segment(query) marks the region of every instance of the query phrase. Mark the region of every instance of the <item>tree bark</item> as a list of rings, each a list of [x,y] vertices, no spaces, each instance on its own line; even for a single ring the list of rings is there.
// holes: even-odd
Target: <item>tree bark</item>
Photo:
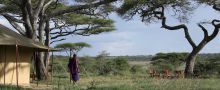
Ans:
[[[45,41],[45,45],[49,47],[50,47],[50,31],[49,20],[44,21],[46,22],[45,27],[45,37],[46,35]],[[49,52],[45,52],[44,55],[44,61],[46,69],[48,70],[48,68],[50,57],[50,53]]]
[[[193,72],[196,59],[198,54],[205,46],[209,41],[209,40],[204,38],[200,43],[199,45],[194,48],[193,49],[191,53],[188,53],[190,54],[186,57],[185,61],[186,61],[185,73],[184,71],[185,74],[185,77],[189,77],[193,76],[194,72]]]
[[[186,61],[185,72],[184,71],[185,77],[189,77],[193,76],[194,72],[194,67],[197,56],[199,52],[202,48],[196,47],[197,48],[193,49],[191,53],[189,53],[185,60]]]
[[[41,58],[40,60],[41,54],[40,56],[41,53],[36,52],[35,55],[35,65],[36,69],[35,67],[36,71],[37,79],[40,80],[44,79],[43,76],[45,76],[44,73],[45,68],[44,68]]]

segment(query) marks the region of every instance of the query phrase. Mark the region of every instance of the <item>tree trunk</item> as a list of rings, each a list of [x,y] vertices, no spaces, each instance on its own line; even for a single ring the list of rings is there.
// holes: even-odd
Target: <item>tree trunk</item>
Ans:
[[[196,59],[198,54],[208,42],[205,40],[203,40],[199,45],[194,48],[193,49],[191,53],[188,53],[190,54],[186,57],[185,62],[186,60],[185,73],[184,71],[185,77],[192,77],[194,73],[193,70],[194,72],[194,67]]]
[[[48,78],[48,70],[47,65],[48,67],[48,61],[47,63],[48,60],[47,59],[49,55],[48,52],[39,52],[39,56],[38,56],[40,60],[39,61],[39,65],[38,63],[39,66],[35,68],[39,68],[35,70],[39,70],[37,71],[39,76],[38,77],[39,80],[44,80]],[[45,43],[46,44],[44,41],[44,34],[43,34],[45,30],[46,21],[44,17],[41,15],[40,14],[41,18],[40,16],[39,27],[38,33],[39,37],[38,35],[39,42]],[[47,46],[49,46],[48,43]],[[46,38],[48,38],[47,36]]]
[[[50,47],[50,33],[49,20],[46,20],[45,29],[45,37],[46,35],[45,41],[45,45],[49,47]],[[50,53],[49,52],[45,52],[44,55],[44,61],[46,69],[48,70],[48,68],[50,57]]]
[[[35,68],[36,66],[35,70],[36,68],[36,73],[38,80],[40,80],[45,79],[42,77],[46,75],[44,75],[45,71],[44,73],[45,69],[44,66],[41,59],[40,60],[41,54],[40,56],[41,53],[36,52],[35,55]]]
[[[185,75],[185,77],[189,77],[193,75],[193,73],[195,61],[197,57],[198,53],[191,52],[187,57],[186,60]]]

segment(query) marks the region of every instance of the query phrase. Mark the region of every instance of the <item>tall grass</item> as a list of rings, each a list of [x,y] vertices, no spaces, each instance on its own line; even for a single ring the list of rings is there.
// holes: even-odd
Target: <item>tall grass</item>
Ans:
[[[105,90],[220,90],[220,84],[219,86],[220,80],[220,79],[154,79],[144,75],[131,75],[127,76],[98,76],[86,77],[82,77],[75,85],[69,83],[69,79],[61,79],[58,87],[58,82],[53,84],[55,85],[54,89],[61,90]]]
[[[0,85],[0,90],[22,90],[20,87],[8,85]]]

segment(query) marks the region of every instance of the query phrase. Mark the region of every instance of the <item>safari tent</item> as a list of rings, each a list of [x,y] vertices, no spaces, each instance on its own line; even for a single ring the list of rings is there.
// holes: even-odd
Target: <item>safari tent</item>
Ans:
[[[0,84],[12,84],[16,85],[17,84],[28,85],[30,80],[30,69],[31,59],[34,52],[39,51],[47,51],[48,49],[49,48],[40,43],[27,38],[22,36],[19,34],[2,25],[0,25]]]

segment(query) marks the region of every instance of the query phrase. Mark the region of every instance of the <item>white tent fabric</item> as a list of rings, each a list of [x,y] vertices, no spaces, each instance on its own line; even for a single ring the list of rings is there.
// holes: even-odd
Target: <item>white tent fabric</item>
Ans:
[[[0,45],[15,45],[27,47],[34,48],[40,50],[47,50],[50,49],[42,44],[42,43],[34,41],[34,40],[27,38],[23,36],[21,36],[21,35],[6,27],[0,24]]]

